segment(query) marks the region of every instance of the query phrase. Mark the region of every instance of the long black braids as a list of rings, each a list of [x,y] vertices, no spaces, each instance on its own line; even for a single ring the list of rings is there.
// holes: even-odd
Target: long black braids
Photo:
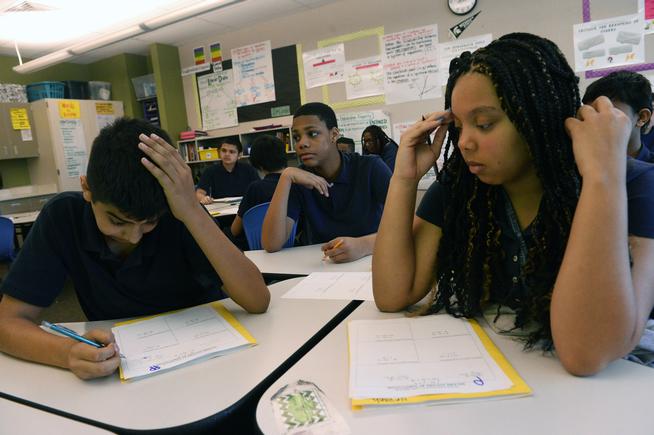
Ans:
[[[561,264],[580,190],[581,180],[575,164],[571,141],[564,129],[564,120],[575,114],[580,105],[578,79],[556,45],[547,39],[524,33],[507,34],[471,54],[467,52],[452,61],[445,99],[445,108],[450,109],[453,87],[462,75],[472,72],[484,74],[491,79],[503,109],[527,144],[544,191],[537,215],[531,225],[532,237],[528,246],[527,260],[520,271],[527,290],[519,299],[516,308],[516,327],[520,328],[535,323],[538,327],[529,335],[526,345],[531,347],[537,344],[548,349],[552,346],[550,323],[550,303],[553,286]],[[500,245],[501,229],[495,216],[498,202],[502,201],[502,187],[485,184],[469,172],[457,146],[459,137],[456,128],[450,123],[445,150],[445,163],[437,178],[445,188],[446,211],[444,216],[443,233],[438,250],[437,287],[431,312],[445,308],[451,315],[471,317],[479,314],[493,294],[501,294],[504,289],[499,288],[506,280],[503,264],[505,254]]]

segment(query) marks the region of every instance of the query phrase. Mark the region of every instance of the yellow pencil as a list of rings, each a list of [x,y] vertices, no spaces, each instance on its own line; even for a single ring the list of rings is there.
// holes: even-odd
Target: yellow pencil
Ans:
[[[343,242],[343,239],[339,239],[334,245],[331,249],[335,249],[341,246]],[[324,255],[322,259],[322,261],[326,261],[324,260],[328,259],[327,255]]]

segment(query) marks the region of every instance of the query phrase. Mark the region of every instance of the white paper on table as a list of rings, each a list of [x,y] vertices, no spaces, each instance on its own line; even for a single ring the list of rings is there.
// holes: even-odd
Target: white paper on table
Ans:
[[[235,196],[237,197],[232,197],[214,198],[213,201],[215,203],[228,203],[239,202],[241,201],[243,197],[241,196]]]
[[[121,378],[126,379],[135,378],[160,372],[200,358],[217,356],[254,343],[238,330],[222,315],[210,305],[204,305],[115,326],[112,330],[122,354],[126,357],[121,359]]]
[[[348,325],[350,364],[350,380],[349,393],[351,399],[382,398],[399,398],[423,395],[451,393],[475,393],[499,390],[511,387],[513,383],[500,368],[485,348],[468,321],[444,314],[412,318],[350,321]]]
[[[301,299],[361,300],[374,301],[372,286],[372,272],[313,272],[288,291],[282,298]]]

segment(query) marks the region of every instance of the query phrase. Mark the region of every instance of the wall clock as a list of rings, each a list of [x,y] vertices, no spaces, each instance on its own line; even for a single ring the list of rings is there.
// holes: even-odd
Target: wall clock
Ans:
[[[448,6],[451,12],[457,15],[464,15],[470,12],[476,6],[477,0],[447,0]]]

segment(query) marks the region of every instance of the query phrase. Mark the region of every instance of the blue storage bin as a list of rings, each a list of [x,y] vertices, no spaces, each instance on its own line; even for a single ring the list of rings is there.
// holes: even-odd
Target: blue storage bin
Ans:
[[[64,98],[65,86],[63,82],[51,81],[46,81],[42,82],[38,82],[26,85],[27,98],[29,102],[35,101],[46,98]]]

